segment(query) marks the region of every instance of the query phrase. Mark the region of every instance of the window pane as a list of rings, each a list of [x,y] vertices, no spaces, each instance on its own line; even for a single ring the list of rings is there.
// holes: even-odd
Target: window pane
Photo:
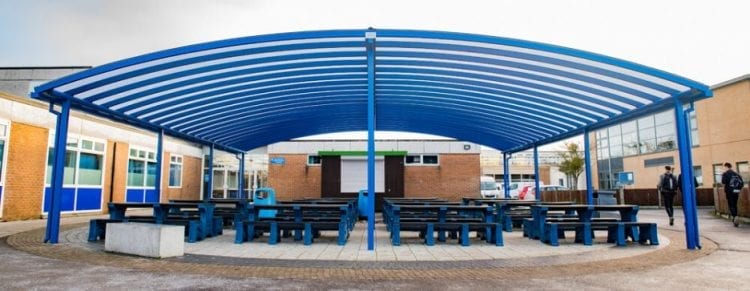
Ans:
[[[88,140],[82,140],[81,143],[81,147],[82,149],[93,150],[93,142]]]
[[[95,146],[94,150],[96,151],[103,152],[104,150],[104,143],[97,142],[96,144],[95,142]]]
[[[148,152],[148,159],[151,160],[155,160],[155,153],[153,152]]]
[[[144,162],[136,160],[130,159],[128,165],[128,186],[143,187],[144,185],[144,175],[145,171]]]
[[[721,179],[723,171],[722,165],[718,164],[717,165],[713,165],[714,180],[714,184],[716,185],[721,184]]]
[[[78,140],[77,138],[73,138],[69,137],[67,140],[66,145],[66,147],[78,148]]]
[[[81,153],[80,155],[79,168],[80,166],[79,181],[79,185],[101,185],[102,179],[102,164],[103,160],[101,155],[86,153]]]
[[[0,140],[0,181],[2,181],[2,173],[3,165],[4,159],[3,161],[4,153],[4,148],[5,142],[4,140]]]
[[[0,137],[4,137],[7,136],[7,125],[1,124],[0,125]]]
[[[421,157],[418,155],[409,155],[407,156],[406,157],[406,164],[417,164],[421,163]]]
[[[214,170],[213,183],[213,189],[223,189],[224,187],[225,174],[223,170]]]
[[[747,162],[739,162],[741,163],[737,163],[737,171],[740,175],[742,178],[744,182],[748,182],[750,179],[750,164]]]
[[[641,130],[646,128],[650,128],[654,127],[654,116],[652,115],[639,119],[638,122],[638,128]]]
[[[156,175],[157,167],[157,163],[147,162],[147,169],[146,186],[152,187],[155,186]]]
[[[236,171],[229,171],[228,173],[227,184],[227,188],[233,189],[237,189],[238,178],[237,173]]]
[[[313,165],[321,164],[321,158],[320,156],[316,156],[310,155],[312,156],[308,156],[308,164]]]
[[[139,150],[138,153],[138,157],[141,158],[145,158],[146,156],[146,155],[145,151]]]
[[[77,153],[78,152],[66,150],[64,173],[64,179],[63,183],[66,185],[70,185],[75,184],[76,165]]]
[[[642,154],[655,152],[656,148],[656,140],[654,139],[651,139],[647,140],[642,140],[641,143],[640,147],[640,151]]]
[[[624,136],[625,133],[637,132],[637,126],[636,121],[629,121],[631,122],[626,122],[621,125],[622,129],[621,130]]]
[[[174,187],[180,187],[181,185],[181,178],[182,166],[178,164],[170,164],[169,175],[169,186]]]
[[[703,179],[702,169],[701,166],[695,166],[693,167],[694,175],[698,183],[698,185],[696,185],[696,187],[704,184]]]
[[[664,125],[660,125],[656,127],[656,136],[659,137],[671,135],[675,135],[675,129],[674,124],[666,124]]]
[[[657,151],[667,151],[672,150],[676,148],[676,145],[674,140],[674,136],[669,136],[665,137],[661,137],[657,139]]]
[[[608,129],[610,138],[611,137],[615,135],[619,135],[621,134],[621,130],[619,125],[615,125],[617,126],[613,126],[609,128]]]
[[[621,157],[623,154],[623,149],[621,145],[614,145],[610,147],[610,157]]]
[[[691,137],[690,135],[692,146],[696,146],[700,145],[700,140],[698,132],[698,130],[695,130],[691,131]]]
[[[660,113],[659,113],[654,116],[656,125],[672,124],[673,126],[674,122],[674,111],[670,110]]]
[[[426,164],[438,164],[438,156],[436,155],[424,155],[423,158],[423,163]]]

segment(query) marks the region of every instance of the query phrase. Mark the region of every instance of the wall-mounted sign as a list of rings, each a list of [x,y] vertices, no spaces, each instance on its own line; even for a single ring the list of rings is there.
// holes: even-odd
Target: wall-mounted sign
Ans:
[[[285,158],[283,157],[275,157],[270,159],[270,163],[273,164],[280,165],[284,165],[285,163]]]
[[[469,144],[464,144],[463,148],[467,151],[471,149],[471,145]]]
[[[621,185],[633,185],[634,183],[634,176],[633,172],[622,172],[618,173],[618,184]]]

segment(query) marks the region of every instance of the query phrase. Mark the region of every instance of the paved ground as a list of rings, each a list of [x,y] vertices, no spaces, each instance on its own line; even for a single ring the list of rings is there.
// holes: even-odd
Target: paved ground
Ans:
[[[371,262],[381,266],[369,268],[339,262],[339,266],[315,265],[306,260],[294,265],[273,266],[267,263],[275,260],[254,259],[251,265],[244,261],[234,264],[228,260],[211,262],[210,257],[190,256],[186,259],[159,261],[107,254],[84,248],[67,245],[50,246],[39,244],[38,240],[43,231],[39,230],[12,235],[0,243],[0,277],[3,288],[38,289],[100,289],[104,288],[125,289],[201,289],[224,288],[229,289],[250,288],[273,289],[496,289],[534,288],[539,289],[744,289],[750,278],[746,263],[750,257],[750,227],[733,228],[729,222],[711,217],[707,211],[702,211],[700,220],[704,247],[702,251],[684,251],[684,234],[679,226],[661,228],[659,232],[673,243],[656,250],[623,258],[597,260],[581,259],[580,257],[608,255],[619,252],[617,248],[593,251],[582,254],[567,254],[528,258],[507,258],[468,264],[464,261],[440,262],[420,262],[424,267],[403,267],[415,262]],[[29,230],[45,224],[41,221],[0,223],[0,233],[6,234]],[[646,221],[657,221],[662,225],[666,225],[661,211],[642,210],[639,219]],[[79,227],[75,225],[67,228],[71,234]],[[65,223],[75,223],[77,219],[66,219]]]

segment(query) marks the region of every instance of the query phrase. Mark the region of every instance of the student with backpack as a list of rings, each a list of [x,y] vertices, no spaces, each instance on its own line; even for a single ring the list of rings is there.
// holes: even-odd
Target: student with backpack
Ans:
[[[739,174],[738,174],[732,170],[732,165],[729,163],[725,163],[724,166],[725,170],[722,175],[722,179],[721,181],[724,186],[724,190],[728,204],[733,223],[735,227],[739,227],[739,220],[737,216],[737,205],[739,197],[741,191],[744,186],[744,182]]]
[[[674,197],[676,193],[678,186],[677,180],[672,173],[672,166],[665,166],[665,174],[660,175],[659,182],[657,188],[660,192],[663,198],[665,208],[667,213],[669,217],[669,221],[670,225],[674,225],[674,212],[673,205]]]

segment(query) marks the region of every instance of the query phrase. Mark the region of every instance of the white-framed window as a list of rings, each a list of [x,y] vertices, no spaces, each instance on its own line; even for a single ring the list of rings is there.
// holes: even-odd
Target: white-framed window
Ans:
[[[435,154],[423,154],[419,155],[409,155],[405,156],[405,165],[413,166],[420,165],[432,166],[439,165],[439,155]]]
[[[238,198],[238,172],[236,168],[231,168],[223,166],[218,166],[214,165],[212,197],[213,199]]]
[[[321,157],[318,155],[308,155],[307,160],[307,165],[310,166],[320,166],[321,164]]]
[[[127,187],[132,188],[139,188],[154,187],[155,183],[157,167],[156,160],[156,153],[151,150],[135,147],[131,147],[129,151],[129,155],[127,179]]]
[[[104,164],[104,156],[106,149],[106,141],[93,138],[76,136],[69,133],[66,144],[66,154],[64,164],[63,185],[71,187],[82,186],[103,186]],[[49,136],[47,165],[46,176],[46,184],[50,186],[53,172],[54,156],[54,133]]]
[[[6,160],[6,155],[8,142],[9,132],[9,123],[3,120],[0,120],[0,186],[4,186],[4,180]]]
[[[183,156],[179,155],[170,155],[169,177],[169,181],[168,186],[174,188],[181,188],[182,184]]]

